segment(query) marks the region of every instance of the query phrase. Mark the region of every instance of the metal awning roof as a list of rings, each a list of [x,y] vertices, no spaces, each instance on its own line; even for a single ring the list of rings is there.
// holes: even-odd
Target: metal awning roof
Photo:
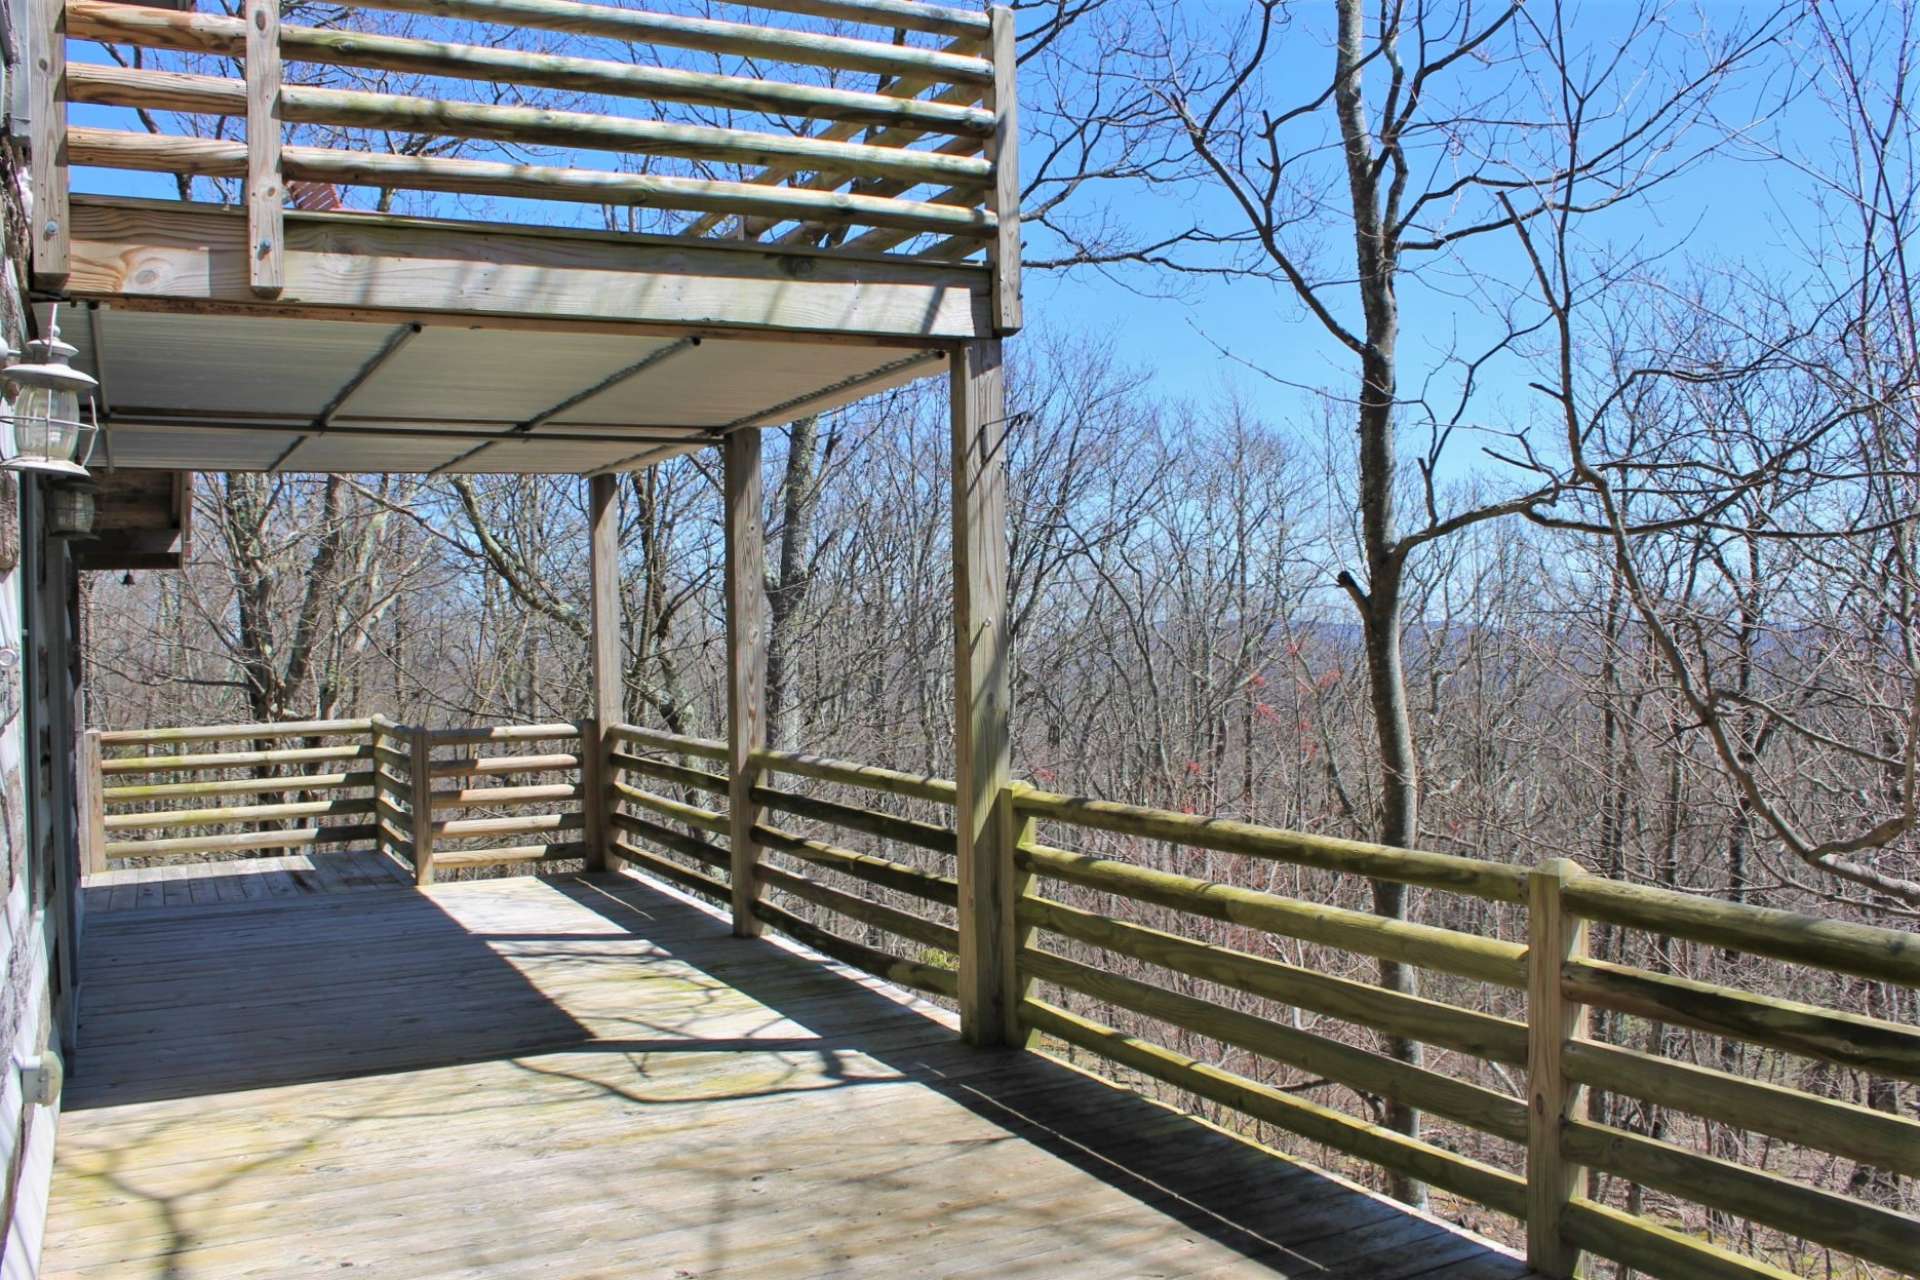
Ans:
[[[482,327],[468,320],[397,322],[390,315],[361,319],[273,314],[228,314],[92,304],[61,315],[62,334],[80,350],[73,363],[100,378],[103,434],[94,465],[202,470],[568,473],[635,469],[712,443],[729,429],[779,424],[945,370],[942,351],[791,337],[675,336],[638,328]]]

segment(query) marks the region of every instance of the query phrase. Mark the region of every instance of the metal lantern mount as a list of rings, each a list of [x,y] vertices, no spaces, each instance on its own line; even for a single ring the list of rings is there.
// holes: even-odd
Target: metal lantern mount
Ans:
[[[13,430],[13,454],[0,461],[0,468],[87,478],[85,463],[90,457],[97,431],[93,398],[97,380],[68,363],[78,349],[60,339],[57,323],[51,323],[46,337],[26,343],[29,360],[7,366],[0,374],[17,388],[11,411],[0,416]],[[86,419],[81,418],[81,397],[86,399]]]

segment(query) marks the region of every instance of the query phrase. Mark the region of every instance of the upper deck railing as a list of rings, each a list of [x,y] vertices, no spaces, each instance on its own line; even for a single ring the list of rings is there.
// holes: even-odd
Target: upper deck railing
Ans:
[[[1162,1087],[1238,1128],[1344,1173],[1384,1172],[1431,1185],[1446,1216],[1521,1240],[1540,1272],[1568,1277],[1588,1254],[1664,1280],[1911,1276],[1920,1264],[1920,1127],[1910,1100],[1920,1077],[1920,937],[1605,879],[1560,860],[1535,868],[1378,846],[1013,786],[999,800],[1019,878],[1012,903],[969,902],[957,864],[951,781],[788,751],[752,751],[750,847],[735,848],[727,745],[628,725],[609,727],[605,756],[579,749],[572,724],[419,730],[373,720],[90,734],[86,781],[97,861],[360,841],[412,862],[422,883],[438,868],[615,859],[887,979],[949,1000],[968,998],[962,933],[999,910],[1015,1042],[1085,1056]],[[1374,878],[1420,889],[1419,918],[1392,921],[1343,904]],[[1375,986],[1370,967],[1385,959],[1419,973],[1418,994]],[[1425,1116],[1417,1136],[1381,1122],[1394,1105]],[[222,827],[254,829],[133,841],[130,832]],[[295,790],[314,798],[261,807],[253,796]],[[1423,1057],[1386,1052],[1392,1043],[1421,1045]],[[513,843],[453,850],[463,839]]]
[[[903,0],[758,0],[751,10],[790,17],[791,25],[695,18],[572,0],[347,0],[340,28],[283,23],[280,0],[247,0],[242,17],[94,0],[34,0],[34,107],[32,112],[35,280],[56,288],[67,274],[70,165],[238,180],[247,212],[250,285],[265,298],[281,291],[289,183],[418,191],[662,210],[661,233],[763,243],[769,252],[825,248],[853,259],[883,253],[960,263],[980,255],[991,272],[992,328],[1002,333],[1019,328],[1019,237],[1014,30],[1007,10],[973,11]],[[68,123],[68,103],[138,110],[142,129]],[[68,58],[69,39],[146,50],[142,65]],[[376,11],[402,18],[375,24]]]

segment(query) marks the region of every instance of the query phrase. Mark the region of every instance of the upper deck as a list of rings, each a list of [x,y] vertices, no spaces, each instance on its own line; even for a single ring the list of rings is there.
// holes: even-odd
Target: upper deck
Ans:
[[[1009,16],[895,0],[790,0],[737,8],[746,22],[560,0],[359,0],[303,26],[262,1],[238,16],[92,0],[47,0],[36,7],[31,248],[35,293],[87,311],[64,328],[99,379],[114,465],[233,469],[589,472],[642,466],[737,430],[783,422],[944,370],[955,345],[1006,335],[1020,326],[1014,37]]]

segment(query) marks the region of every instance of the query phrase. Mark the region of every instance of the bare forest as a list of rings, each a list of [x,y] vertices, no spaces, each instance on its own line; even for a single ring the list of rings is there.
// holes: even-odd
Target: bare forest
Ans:
[[[1528,866],[1561,856],[1617,879],[1911,930],[1920,918],[1920,360],[1916,342],[1920,14],[1905,5],[1634,5],[1034,0],[1021,10],[1030,326],[1010,349],[1010,524],[1015,774],[1047,789]],[[82,586],[92,722],[101,728],[383,715],[431,726],[572,720],[588,701],[587,484],[574,477],[212,474],[198,477],[191,563],[181,574],[92,575]],[[773,745],[938,776],[950,773],[954,736],[948,416],[937,379],[766,433],[767,699]],[[678,734],[726,737],[721,461],[711,449],[621,477],[625,719]],[[1117,838],[1108,847],[1165,869],[1500,937],[1520,936],[1499,907]],[[1911,1023],[1920,1019],[1913,990],[1598,929],[1596,956]],[[1603,1094],[1605,1121],[1913,1213],[1914,1181]],[[1677,1027],[1619,1018],[1596,1037],[1920,1119],[1920,1091]],[[1114,325],[1044,305],[1053,278],[1103,282],[1203,333],[1220,357],[1214,390],[1174,387]],[[1175,1031],[1174,1045],[1506,1168],[1515,1146]],[[1795,1240],[1622,1185],[1598,1193],[1810,1274],[1870,1274]],[[1219,923],[1209,940],[1413,992],[1412,972]],[[1769,234],[1730,237],[1711,189],[1727,173],[1774,203],[1747,211]],[[1511,1015],[1513,995],[1427,974],[1419,993]],[[1498,1065],[1427,1048],[1426,1065],[1511,1093]],[[1215,325],[1205,310],[1225,289],[1261,324]],[[1217,991],[1211,997],[1313,1026],[1316,1016]],[[1435,1208],[1501,1234],[1486,1211],[1436,1200]],[[1388,1040],[1379,1051],[1418,1061],[1420,1046]]]

